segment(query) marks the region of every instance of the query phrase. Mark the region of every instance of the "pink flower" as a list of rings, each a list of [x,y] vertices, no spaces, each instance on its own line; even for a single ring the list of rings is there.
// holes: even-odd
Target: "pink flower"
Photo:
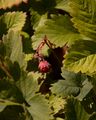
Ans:
[[[49,72],[51,65],[45,60],[41,61],[40,62],[38,67],[40,71],[40,72],[45,73]]]

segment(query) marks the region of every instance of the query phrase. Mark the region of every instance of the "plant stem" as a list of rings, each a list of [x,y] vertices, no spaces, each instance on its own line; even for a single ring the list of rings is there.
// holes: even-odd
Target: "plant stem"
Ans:
[[[0,59],[0,68],[5,72],[7,76],[11,79],[13,78],[9,72],[8,69]]]

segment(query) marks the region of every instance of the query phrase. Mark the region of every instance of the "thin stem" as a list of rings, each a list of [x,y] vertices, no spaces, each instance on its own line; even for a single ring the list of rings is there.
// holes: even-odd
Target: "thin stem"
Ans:
[[[8,69],[0,59],[0,68],[5,72],[7,76],[11,79],[13,78],[9,72]]]
[[[58,61],[60,65],[61,65],[61,64],[55,52],[53,51],[52,46],[53,44],[47,39],[46,34],[44,40],[46,44],[51,50],[53,54]]]

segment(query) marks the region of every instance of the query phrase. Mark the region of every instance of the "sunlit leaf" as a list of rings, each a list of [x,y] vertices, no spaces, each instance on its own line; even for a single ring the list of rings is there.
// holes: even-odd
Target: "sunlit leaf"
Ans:
[[[96,39],[96,19],[95,21],[96,15],[96,1],[94,0],[70,0],[70,4],[69,2],[71,8],[70,13],[71,14],[73,18],[72,19],[72,23],[73,21],[74,25],[78,30],[81,34],[86,35],[86,36],[94,39],[95,37]]]
[[[66,11],[70,11],[70,7],[68,3],[69,3],[70,0],[56,0],[56,8]]]
[[[49,41],[52,43],[56,45],[56,47],[61,47],[65,45],[63,44],[69,43],[67,44],[71,44],[75,41],[79,39],[80,39],[81,36],[78,33],[74,27],[73,27],[69,17],[68,16],[64,16],[63,15],[59,16],[56,16],[51,19],[49,19],[42,24],[43,25],[37,28],[35,33],[32,37],[32,40],[33,44],[32,44],[34,49],[38,48],[37,47],[44,38],[45,34],[46,35]]]
[[[66,103],[66,101],[61,97],[57,97],[59,96],[52,95],[51,97],[50,95],[49,101],[50,107],[53,108],[53,112],[55,112],[53,114],[59,113],[60,110],[64,110],[64,106]]]
[[[32,97],[36,94],[37,91],[38,93],[39,89],[38,80],[41,75],[42,74],[31,72],[33,73],[27,74],[25,73],[27,72],[22,72],[21,74],[21,78],[18,82],[17,80],[17,85],[21,91],[23,95],[23,96],[28,103],[30,104],[30,101]]]
[[[12,7],[13,5],[17,5],[21,3],[21,2],[25,2],[25,3],[29,0],[0,0],[0,10],[1,8],[6,9],[8,6],[9,8]]]
[[[22,67],[26,67],[26,63],[24,59],[24,55],[22,45],[22,39],[19,32],[10,31],[9,33],[8,31],[8,34],[4,36],[3,37],[4,44],[6,47],[6,56],[10,57],[10,59],[14,64],[14,62],[18,62],[21,68]]]
[[[0,37],[4,34],[6,34],[8,30],[19,31],[21,30],[25,23],[26,15],[25,13],[21,12],[8,12],[7,14],[7,11],[4,15],[0,16]]]
[[[76,73],[82,71],[80,72],[85,73],[91,75],[95,73],[96,71],[96,42],[92,41],[85,40],[81,40],[81,41],[76,42],[70,49],[69,53],[66,55],[64,62],[64,68],[65,66],[68,70],[76,72]]]

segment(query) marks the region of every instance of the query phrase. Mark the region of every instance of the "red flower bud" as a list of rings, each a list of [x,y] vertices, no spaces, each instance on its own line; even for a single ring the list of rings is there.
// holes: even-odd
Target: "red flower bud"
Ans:
[[[45,73],[49,72],[51,65],[45,60],[41,61],[40,62],[38,67],[40,71],[40,72]]]

